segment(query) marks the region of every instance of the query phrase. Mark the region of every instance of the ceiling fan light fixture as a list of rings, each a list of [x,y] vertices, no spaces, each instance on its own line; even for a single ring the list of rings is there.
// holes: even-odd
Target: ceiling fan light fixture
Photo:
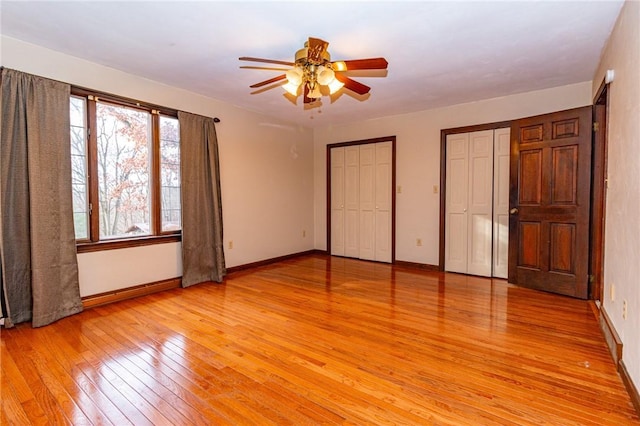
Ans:
[[[286,72],[286,77],[289,83],[293,85],[299,86],[302,82],[303,78],[303,72],[300,68],[296,66]]]
[[[290,81],[282,86],[284,90],[293,96],[298,96],[298,95],[300,84],[296,84],[292,83]]]
[[[287,98],[300,96],[300,87],[304,88],[304,105],[316,101],[327,95],[333,95],[343,88],[362,96],[368,94],[371,88],[366,85],[352,79],[344,73],[345,71],[372,70],[386,70],[388,66],[387,60],[383,57],[339,61],[331,62],[331,57],[327,49],[330,43],[317,38],[309,37],[303,48],[296,51],[294,62],[250,57],[240,57],[239,60],[285,65],[292,68],[283,70],[285,73],[249,86],[254,89],[287,80],[282,86],[287,93]],[[266,68],[263,69],[276,70],[282,69]]]
[[[322,66],[318,68],[318,73],[317,80],[319,84],[324,85],[328,85],[332,83],[335,79],[335,75],[333,70],[329,67]]]
[[[329,90],[330,95],[333,95],[343,87],[344,87],[344,83],[334,78],[335,79],[328,84]]]

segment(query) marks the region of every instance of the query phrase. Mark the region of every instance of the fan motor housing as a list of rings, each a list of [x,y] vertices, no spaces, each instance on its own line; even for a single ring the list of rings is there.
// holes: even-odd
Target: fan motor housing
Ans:
[[[305,47],[297,51],[295,55],[295,63],[303,66],[308,63],[307,56],[308,58],[308,48]],[[322,54],[322,62],[313,65],[322,65],[330,61],[330,55],[328,51],[324,51]]]

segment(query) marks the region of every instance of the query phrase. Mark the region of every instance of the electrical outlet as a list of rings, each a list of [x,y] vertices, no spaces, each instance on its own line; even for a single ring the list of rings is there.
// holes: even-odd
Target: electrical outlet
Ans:
[[[627,319],[628,310],[627,300],[623,300],[622,311],[622,315],[623,319]]]
[[[233,242],[231,239],[228,244],[228,248],[231,249],[233,249]]]
[[[416,246],[422,246],[422,240],[421,238],[417,238],[416,241]]]
[[[402,193],[402,186],[398,185],[397,188],[397,192],[398,194]]]
[[[437,194],[439,189],[438,186],[439,185],[433,185],[433,193],[436,194]]]
[[[302,237],[305,238],[306,236],[306,230],[303,230],[302,233]]]

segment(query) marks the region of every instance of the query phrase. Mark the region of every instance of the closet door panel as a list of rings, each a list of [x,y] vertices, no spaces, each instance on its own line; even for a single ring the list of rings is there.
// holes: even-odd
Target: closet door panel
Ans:
[[[393,141],[344,146],[330,149],[331,198],[330,215],[331,224],[330,235],[331,241],[330,254],[392,263],[393,207]]]
[[[354,257],[359,257],[359,210],[360,206],[359,187],[359,146],[349,146],[344,148],[345,152],[345,207],[344,211],[345,243],[345,256]]]
[[[467,221],[466,214],[447,214],[446,259],[445,270],[451,272],[467,273]]]
[[[370,144],[360,146],[359,187],[359,198],[360,196],[359,209],[360,224],[359,233],[359,258],[369,260],[375,260],[375,166],[375,146]]]
[[[467,133],[447,135],[446,146],[445,245],[445,270],[483,276],[507,277],[508,255],[510,128]]]
[[[330,150],[331,154],[331,249],[331,255],[345,256],[345,230],[344,226],[345,220],[345,210],[344,206],[345,200],[345,152],[344,148],[335,148]]]
[[[508,239],[509,217],[509,176],[510,154],[510,128],[494,130],[494,194],[493,217],[493,276],[506,279],[508,275]]]
[[[469,190],[468,199],[468,244],[467,273],[483,276],[491,276],[492,269],[493,191],[493,130],[474,132],[469,135],[469,181],[468,186]]]
[[[469,134],[454,134],[447,136],[447,142],[446,191],[445,242],[446,251],[445,256],[445,271],[467,273],[467,225],[468,169],[468,154]]]
[[[391,227],[392,219],[392,146],[391,142],[375,143],[375,260],[385,262],[391,262],[391,252],[392,244],[391,239],[392,231]]]

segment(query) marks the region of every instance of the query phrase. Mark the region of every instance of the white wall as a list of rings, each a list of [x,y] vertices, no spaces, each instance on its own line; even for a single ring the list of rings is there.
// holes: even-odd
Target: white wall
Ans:
[[[592,91],[594,97],[608,68],[615,70],[615,79],[609,86],[608,147],[608,184],[606,206],[604,277],[604,308],[623,342],[623,361],[636,387],[640,388],[640,191],[640,1],[627,1],[624,5],[602,56],[594,78]],[[628,305],[628,319],[623,319],[622,306],[625,299]],[[615,285],[615,299],[611,298],[611,287]]]
[[[2,66],[93,89],[221,119],[216,128],[219,141],[226,265],[234,266],[313,249],[313,147],[312,131],[294,126],[194,93],[171,87],[41,47],[3,36],[1,40]],[[79,259],[81,294],[85,296],[174,277],[181,276],[180,245],[176,243],[81,254]],[[228,249],[229,240],[233,240],[233,249]],[[301,237],[304,229],[306,237]]]
[[[403,115],[394,116],[347,125],[326,127],[314,131],[315,245],[316,249],[326,249],[326,144],[397,135],[396,148],[396,184],[402,187],[402,192],[396,195],[396,260],[437,265],[439,260],[439,208],[440,194],[433,191],[433,187],[440,184],[440,138],[442,129],[503,121],[583,106],[591,104],[591,81],[561,87],[492,99]],[[423,246],[416,247],[416,238],[422,238]]]
[[[98,252],[83,253],[78,256],[79,276],[81,291],[81,296],[92,295],[181,276],[182,272],[181,263],[181,247],[180,243],[161,244]]]

